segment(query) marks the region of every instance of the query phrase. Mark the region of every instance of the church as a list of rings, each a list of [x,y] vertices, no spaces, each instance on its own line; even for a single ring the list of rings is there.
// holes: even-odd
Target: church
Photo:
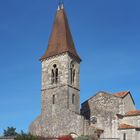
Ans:
[[[134,100],[130,91],[119,92],[114,94],[101,91],[97,93],[89,99],[80,105],[80,67],[81,59],[76,50],[73,40],[64,8],[62,3],[58,5],[58,6],[51,34],[49,40],[47,49],[43,56],[40,59],[42,66],[42,85],[41,90],[42,104],[41,113],[31,124],[29,128],[30,133],[36,136],[47,137],[56,137],[73,134],[77,136],[84,135],[94,135],[99,138],[105,140],[109,139],[124,140],[140,140],[140,110],[136,110]]]

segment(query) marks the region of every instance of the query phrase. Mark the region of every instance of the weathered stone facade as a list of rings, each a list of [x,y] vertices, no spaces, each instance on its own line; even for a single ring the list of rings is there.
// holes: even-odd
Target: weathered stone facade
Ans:
[[[79,113],[80,108],[79,93],[79,78],[80,64],[75,61],[66,53],[66,54],[59,55],[56,57],[51,58],[42,62],[42,113],[51,115],[53,109],[57,104],[60,108],[64,108],[69,109],[74,112]],[[51,81],[51,72],[54,64],[55,65],[56,65],[58,69],[58,83],[56,84],[52,84]],[[72,84],[70,84],[70,69],[72,61],[75,65],[75,82]],[[76,95],[75,96],[75,100],[76,104],[72,104],[72,94]],[[55,105],[52,104],[52,96],[55,95],[56,101],[55,100]]]
[[[68,24],[64,10],[61,4],[61,7],[59,6],[56,16],[52,34],[49,42],[49,46],[45,54],[41,59],[42,65],[42,90],[41,88],[42,96],[42,105],[41,114],[30,126],[30,132],[34,135],[45,137],[57,137],[63,135],[67,135],[73,133],[79,135],[89,135],[94,134],[96,130],[94,126],[80,114],[80,59],[77,53],[72,40],[71,34],[69,30]],[[62,52],[59,48],[66,50],[66,52]],[[54,46],[57,45],[61,45],[61,44],[65,46]]]
[[[125,113],[131,110],[136,110],[134,101],[131,94],[126,94],[128,95],[124,97],[126,98],[122,98],[122,105],[123,111],[120,113],[124,115]]]
[[[59,55],[46,60],[42,62],[42,112],[40,116],[31,124],[30,128],[30,132],[34,135],[36,135],[46,137],[52,137],[74,133],[78,135],[88,134],[92,133],[93,134],[96,129],[90,125],[89,121],[87,121],[84,117],[80,115],[80,106],[79,99],[80,101],[79,94],[80,91],[79,86],[80,68],[80,64],[72,58],[66,53],[65,54]],[[55,65],[56,65],[58,69],[58,83],[56,84],[52,84],[51,81],[51,72],[54,64]],[[75,69],[75,82],[71,84],[70,73],[71,64],[73,64]],[[55,103],[53,103],[53,97],[55,94]],[[72,104],[72,97],[74,94],[74,101]]]
[[[124,134],[126,139],[127,140],[139,140],[140,138],[140,130],[132,129],[125,129],[123,130],[119,130],[118,135],[120,139],[120,140],[124,140]]]
[[[108,138],[115,138],[116,133],[112,131],[115,126],[116,121],[114,121],[115,119],[115,115],[119,113],[120,113],[120,111],[119,107],[121,104],[121,100],[119,100],[119,98],[114,96],[110,94],[108,94],[104,92],[99,92],[94,96],[84,103],[83,102],[81,111],[82,115],[86,116],[87,119],[91,119],[89,118],[94,117],[97,119],[97,123],[96,121],[95,126],[100,128],[104,130],[103,137]],[[86,109],[87,107],[88,105],[88,109]],[[88,117],[87,115],[88,113]]]
[[[133,117],[133,115],[127,116],[125,115],[128,111],[135,110],[135,105],[132,97],[130,92],[126,92],[125,96],[121,97],[117,96],[114,95],[116,94],[111,94],[104,92],[99,92],[94,96],[89,99],[82,104],[81,113],[84,116],[88,119],[90,120],[93,118],[95,119],[96,117],[96,121],[94,123],[95,127],[98,127],[104,130],[104,132],[101,137],[104,138],[108,139],[109,138],[117,138],[121,140],[139,140],[140,132],[140,115],[135,114]],[[125,127],[120,127],[118,126],[122,124],[124,124]],[[130,125],[129,127],[127,126]]]
[[[89,99],[82,104],[81,111],[80,108],[80,64],[81,60],[76,51],[72,38],[65,12],[62,5],[60,5],[57,11],[52,33],[48,44],[48,48],[45,54],[41,57],[42,69],[42,88],[41,86],[42,106],[41,113],[30,126],[30,133],[34,135],[45,137],[56,137],[73,133],[77,135],[98,135],[99,137],[102,132],[101,138],[107,139],[115,138],[113,139],[128,140],[140,140],[140,111],[135,111],[135,105],[134,101],[130,92],[123,92],[115,94],[111,94],[104,92],[99,92]]]

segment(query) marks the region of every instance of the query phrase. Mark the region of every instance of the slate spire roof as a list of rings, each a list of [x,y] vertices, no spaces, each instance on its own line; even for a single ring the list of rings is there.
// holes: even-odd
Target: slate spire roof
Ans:
[[[58,7],[55,18],[51,34],[48,45],[48,47],[45,53],[41,58],[40,61],[41,59],[41,61],[50,57],[64,53],[66,53],[66,52],[71,56],[78,60],[78,61],[82,61],[81,60],[79,56],[76,51],[72,36],[70,30],[66,14],[64,8],[63,4],[60,4]]]

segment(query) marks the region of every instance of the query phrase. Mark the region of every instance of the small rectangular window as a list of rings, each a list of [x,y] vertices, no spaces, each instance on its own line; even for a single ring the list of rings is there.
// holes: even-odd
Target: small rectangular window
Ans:
[[[126,133],[124,133],[123,136],[123,140],[126,140]]]
[[[53,104],[55,104],[55,95],[53,95]]]
[[[75,104],[75,94],[72,94],[72,104]]]

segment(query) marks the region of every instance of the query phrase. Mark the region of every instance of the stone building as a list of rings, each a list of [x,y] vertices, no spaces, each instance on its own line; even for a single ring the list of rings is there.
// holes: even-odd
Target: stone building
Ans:
[[[60,4],[57,10],[53,26],[51,35],[49,41],[47,50],[41,58],[42,70],[42,85],[41,89],[42,101],[42,106],[41,113],[32,123],[29,128],[30,132],[34,135],[45,137],[56,137],[64,135],[72,134],[79,135],[96,135],[98,138],[101,134],[101,138],[112,139],[114,138],[122,140],[140,140],[140,111],[136,111],[134,101],[130,92],[122,92],[114,94],[110,94],[105,92],[99,92],[92,97],[88,100],[84,102],[80,109],[80,64],[81,60],[76,50],[72,37],[68,23],[67,17],[64,9],[63,4]]]
[[[111,94],[104,92],[101,91],[96,94],[88,100],[83,103],[82,102],[81,114],[87,119],[92,121],[93,119],[95,127],[98,127],[104,130],[104,132],[101,137],[102,138],[110,139],[127,140],[140,140],[140,111],[135,109],[135,103],[131,94],[129,91],[125,92],[121,92],[113,94]]]
[[[49,40],[48,47],[45,53],[41,58],[42,68],[42,108],[40,116],[32,123],[30,127],[30,131],[33,135],[37,135],[45,137],[54,137],[63,135],[67,135],[72,133],[78,135],[89,135],[97,133],[103,132],[94,127],[88,120],[86,120],[84,116],[80,115],[80,64],[81,60],[79,56],[76,51],[72,37],[69,27],[67,18],[64,9],[63,4],[58,6],[55,18],[51,35]]]

